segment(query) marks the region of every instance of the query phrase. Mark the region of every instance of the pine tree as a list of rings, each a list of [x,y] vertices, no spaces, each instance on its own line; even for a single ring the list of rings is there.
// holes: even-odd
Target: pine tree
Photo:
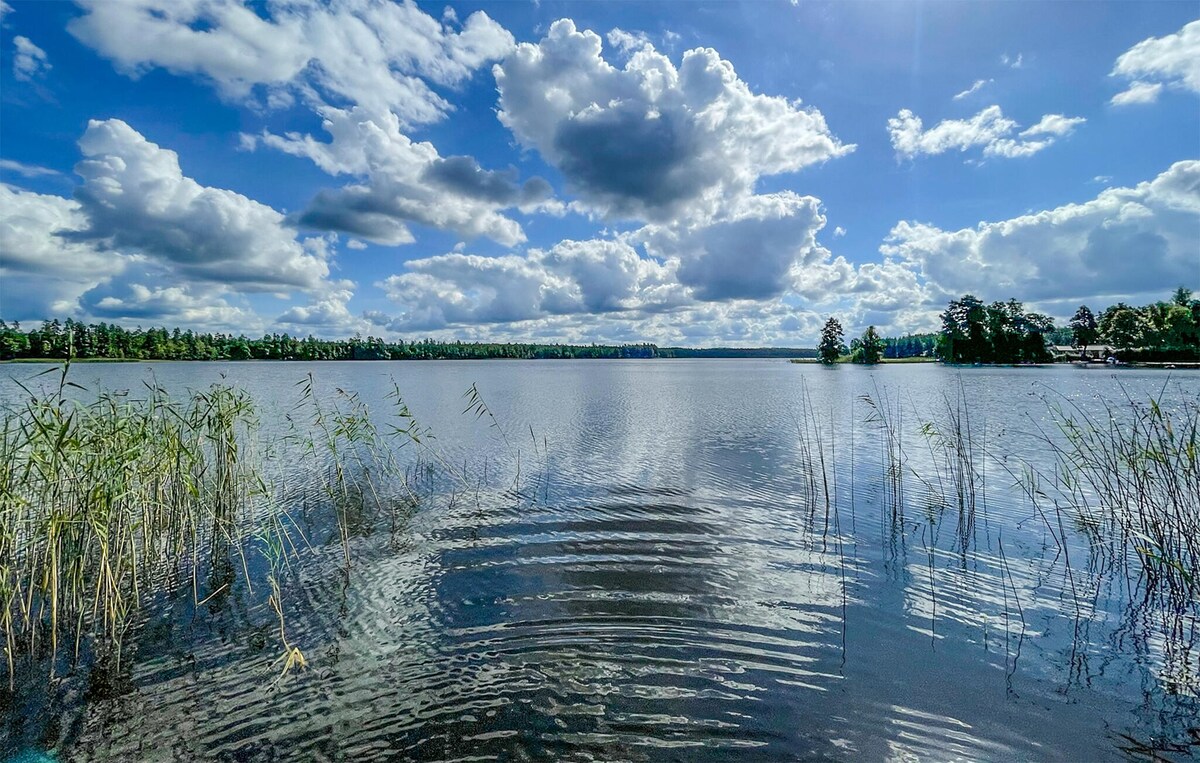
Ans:
[[[822,337],[818,349],[820,362],[824,364],[833,364],[845,352],[844,335],[843,327],[836,318],[830,317],[822,330]]]

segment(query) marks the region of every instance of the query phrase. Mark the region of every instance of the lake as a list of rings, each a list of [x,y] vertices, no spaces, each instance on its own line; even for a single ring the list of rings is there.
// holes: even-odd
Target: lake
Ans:
[[[1137,558],[1113,560],[1067,519],[1048,518],[1022,482],[1022,459],[1051,472],[1048,442],[1058,437],[1052,405],[1072,406],[1103,425],[1121,426],[1127,399],[1161,398],[1165,408],[1200,396],[1200,373],[1069,367],[960,369],[931,364],[828,368],[770,360],[80,364],[70,371],[85,398],[100,387],[143,395],[145,379],[178,393],[222,380],[248,390],[258,403],[263,449],[278,445],[307,373],[323,400],[352,389],[382,422],[393,410],[393,380],[413,416],[435,436],[396,452],[430,474],[420,502],[402,520],[368,522],[348,540],[350,567],[327,527],[309,527],[283,587],[288,639],[303,651],[308,665],[281,676],[271,635],[278,624],[262,590],[233,591],[189,607],[169,597],[147,601],[118,686],[100,687],[80,667],[47,683],[34,664],[21,667],[3,709],[6,751],[69,760],[438,760],[1145,759],[1152,747],[1169,760],[1200,756],[1200,655],[1195,601],[1171,609],[1147,595]],[[974,477],[966,490],[942,455],[954,411],[969,413]],[[267,476],[300,506],[320,464],[290,456]],[[0,400],[17,403],[23,394],[9,379],[31,380],[44,366],[4,365]],[[463,395],[474,384],[484,409]]]

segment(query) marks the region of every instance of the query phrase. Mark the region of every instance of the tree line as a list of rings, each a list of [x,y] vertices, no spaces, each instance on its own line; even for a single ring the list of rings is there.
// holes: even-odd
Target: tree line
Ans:
[[[940,316],[941,330],[935,334],[919,334],[881,340],[873,325],[846,347],[842,324],[833,316],[826,321],[818,348],[818,358],[826,364],[849,358],[850,362],[877,363],[882,359],[929,355],[951,363],[1040,363],[1054,359],[1051,345],[1069,343],[1080,350],[1096,343],[1111,347],[1116,358],[1129,361],[1200,361],[1200,302],[1188,288],[1179,287],[1168,301],[1159,301],[1138,308],[1119,301],[1096,316],[1087,305],[1080,306],[1066,328],[1056,328],[1050,316],[1026,310],[1021,300],[1012,299],[987,304],[970,294],[951,301]]]
[[[923,356],[956,363],[1003,363],[1044,362],[1053,358],[1049,345],[1069,343],[1077,347],[1100,344],[1111,346],[1119,359],[1134,361],[1200,361],[1200,301],[1182,286],[1169,299],[1138,307],[1119,302],[1096,315],[1087,305],[1080,306],[1066,327],[1056,327],[1049,316],[1028,310],[1016,299],[988,304],[969,294],[950,302],[940,316],[941,331],[883,338],[872,325],[846,346],[843,325],[833,316],[825,324],[818,348],[698,348],[662,347],[649,343],[610,345],[575,345],[548,343],[477,343],[428,339],[387,341],[374,336],[329,340],[275,333],[257,337],[166,328],[132,329],[105,323],[86,324],[72,319],[46,321],[33,330],[0,320],[0,360],[27,358],[65,359],[200,360],[314,360],[688,358],[817,358],[829,364],[844,357],[858,363]]]
[[[663,350],[652,344],[602,345],[573,345],[530,343],[469,343],[428,339],[413,341],[388,341],[374,336],[329,340],[275,333],[256,338],[237,335],[165,328],[129,329],[106,323],[88,324],[69,319],[46,321],[38,328],[29,330],[0,320],[0,359],[33,358],[63,359],[67,357],[148,360],[367,360],[420,359],[563,358],[661,358]]]
[[[1079,347],[1101,343],[1111,346],[1121,360],[1167,361],[1172,360],[1200,360],[1200,299],[1194,299],[1190,290],[1180,286],[1169,301],[1158,301],[1145,306],[1135,307],[1119,301],[1096,316],[1086,304],[1080,306],[1069,323],[1074,345]]]
[[[38,328],[26,330],[18,323],[0,322],[0,360],[27,358],[64,359],[198,360],[405,360],[446,359],[594,359],[655,358],[776,357],[813,357],[815,350],[799,348],[696,348],[662,347],[649,343],[613,345],[574,345],[547,343],[469,343],[428,339],[413,341],[388,341],[374,336],[329,340],[274,333],[256,339],[238,335],[163,328],[129,329],[106,323],[87,324],[69,319],[45,321]]]

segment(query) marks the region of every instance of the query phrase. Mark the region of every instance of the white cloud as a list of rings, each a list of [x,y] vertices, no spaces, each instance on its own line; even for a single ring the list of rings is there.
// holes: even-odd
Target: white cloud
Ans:
[[[53,315],[74,314],[78,309],[78,300],[85,293],[123,272],[130,259],[116,253],[99,251],[89,243],[64,240],[57,233],[82,230],[88,224],[77,202],[56,196],[35,193],[0,183],[0,315],[8,319],[44,318]]]
[[[944,293],[982,292],[987,299],[1015,296],[1030,301],[1118,296],[1150,291],[1166,292],[1180,284],[1194,282],[1200,272],[1200,232],[1195,224],[1200,214],[1200,160],[1178,162],[1154,179],[1131,188],[1108,188],[1090,201],[955,231],[946,231],[925,223],[901,222],[895,226],[881,252],[915,270],[927,284]]]
[[[1051,114],[1043,116],[1037,124],[1019,133],[1015,132],[1019,126],[1015,121],[1004,116],[999,106],[994,105],[984,109],[971,118],[963,120],[946,119],[925,131],[921,119],[907,109],[901,110],[897,116],[888,121],[889,134],[898,158],[911,159],[921,155],[936,155],[953,150],[963,152],[973,148],[981,148],[983,156],[1010,158],[1032,155],[1050,146],[1057,140],[1070,134],[1079,125],[1085,122],[1084,118]]]
[[[541,337],[559,341],[600,339],[616,341],[775,343],[817,319],[806,310],[784,305],[800,297],[811,303],[840,306],[850,316],[868,316],[877,326],[887,326],[929,304],[929,292],[909,268],[891,263],[854,266],[820,246],[815,239],[825,222],[816,199],[787,192],[744,198],[724,216],[705,223],[654,225],[609,239],[562,242],[548,250],[533,249],[526,255],[487,257],[454,253],[407,262],[405,271],[378,284],[400,310],[395,317],[376,315],[371,320],[394,331],[463,332],[474,338]]]
[[[1176,33],[1157,38],[1149,38],[1136,44],[1118,58],[1110,75],[1134,81],[1130,88],[1111,99],[1114,105],[1154,102],[1164,85],[1188,90],[1200,94],[1200,19],[1189,23]]]
[[[161,323],[213,330],[257,331],[265,325],[244,299],[245,292],[308,293],[317,303],[348,288],[347,283],[329,281],[329,239],[319,238],[298,239],[279,212],[231,191],[206,187],[183,175],[176,154],[151,143],[121,120],[91,121],[79,144],[84,158],[75,167],[83,181],[71,199],[35,193],[0,183],[0,312],[5,318],[23,320],[70,316],[126,323]]]
[[[370,327],[369,322],[350,313],[348,303],[353,296],[350,283],[344,282],[311,303],[290,308],[277,318],[275,324],[309,331],[317,330],[322,333],[344,338],[353,334],[367,331]]]
[[[350,239],[346,245],[348,249],[357,250],[363,250],[367,248],[367,244],[357,239]]]
[[[224,284],[241,291],[283,292],[295,288],[310,290],[321,288],[329,273],[325,240],[316,237],[299,242],[279,212],[232,191],[206,187],[183,175],[176,153],[152,143],[121,120],[91,121],[79,143],[84,159],[74,169],[84,180],[75,195],[88,222],[84,228],[64,234],[70,240],[90,242],[111,250],[140,255],[170,268],[184,278]]]
[[[643,32],[639,31],[627,32],[619,28],[614,28],[605,36],[609,44],[624,54],[629,54],[648,46],[653,47],[647,35]]]
[[[452,107],[426,83],[444,86],[458,84],[484,63],[504,56],[514,45],[511,35],[482,12],[471,13],[459,30],[421,11],[414,3],[377,0],[345,0],[329,5],[293,2],[267,4],[265,17],[235,0],[197,0],[165,4],[151,0],[79,0],[86,12],[67,26],[70,32],[133,77],[156,65],[178,74],[197,75],[211,80],[229,99],[250,98],[257,87],[268,96],[287,90],[315,102],[334,105],[349,101],[377,111],[392,111],[406,125],[426,124],[439,119]]]
[[[165,6],[146,0],[112,3],[105,0],[82,0],[87,13],[70,24],[70,31],[133,77],[153,66],[210,80],[224,96],[272,108],[291,108],[297,98],[319,115],[332,140],[325,142],[301,133],[241,135],[241,149],[251,150],[261,145],[308,158],[331,175],[353,175],[364,181],[320,192],[295,219],[307,228],[348,233],[382,244],[397,245],[414,242],[410,222],[453,231],[469,239],[484,235],[508,247],[526,240],[519,225],[500,211],[507,208],[560,212],[547,182],[536,177],[519,186],[515,171],[485,171],[471,157],[441,157],[431,143],[411,141],[403,131],[439,120],[454,108],[433,87],[455,87],[487,62],[503,57],[513,48],[513,37],[483,12],[472,13],[461,25],[453,12],[434,19],[410,1],[345,0],[335,3],[268,3],[261,14],[232,0],[197,0]]]
[[[783,98],[754,94],[729,64],[711,49],[694,49],[684,54],[679,68],[645,42],[619,70],[603,59],[601,37],[590,31],[578,31],[570,19],[555,21],[545,38],[536,44],[524,43],[493,69],[500,92],[500,119],[525,147],[533,148],[563,173],[588,210],[615,217],[665,221],[687,214],[703,217],[712,214],[727,198],[748,195],[759,177],[793,171],[849,153],[855,146],[841,144],[831,135],[820,112]]]
[[[960,100],[969,96],[979,91],[988,84],[992,83],[994,79],[977,79],[970,87],[960,92],[953,96],[953,100]]]
[[[641,256],[624,240],[596,239],[583,241],[564,240],[548,250],[534,249],[527,254],[492,257],[453,253],[405,262],[407,273],[391,276],[378,285],[402,311],[391,323],[392,330],[422,330],[481,324],[512,323],[565,315],[592,315],[617,312],[662,310],[686,301],[669,267]]]
[[[311,160],[329,174],[362,176],[366,182],[351,184],[336,190],[321,191],[295,219],[300,224],[313,229],[338,231],[390,246],[414,242],[408,223],[417,223],[454,232],[467,238],[487,237],[507,247],[526,241],[520,224],[501,212],[509,207],[530,211],[554,207],[553,190],[545,180],[534,177],[520,184],[515,170],[497,171],[482,169],[473,158],[462,156],[442,157],[431,143],[413,141],[402,133],[400,119],[391,112],[373,112],[359,106],[349,109],[322,108],[323,126],[332,138],[329,142],[317,141],[311,136],[292,133],[282,136],[266,132],[257,137],[244,136],[244,142],[255,142]]]
[[[247,307],[231,306],[224,296],[226,290],[216,285],[191,285],[147,286],[142,283],[125,279],[125,283],[99,288],[86,294],[83,300],[84,311],[91,319],[129,323],[166,323],[204,329],[243,332],[255,332],[262,328],[262,321],[255,312]],[[144,273],[131,276],[136,278],[148,275]]]
[[[837,226],[834,230],[833,235],[835,238],[845,236],[846,234],[846,229],[841,226]]]
[[[634,235],[645,241],[649,253],[664,259],[678,260],[678,281],[691,289],[697,299],[708,301],[725,301],[733,299],[763,299],[777,297],[787,291],[804,265],[816,261],[828,253],[816,243],[816,234],[826,225],[818,200],[810,196],[802,197],[790,191],[775,194],[752,196],[741,200],[722,218],[694,225],[651,226]]]
[[[910,158],[920,155],[935,155],[954,149],[962,151],[972,147],[988,145],[1011,133],[1017,125],[1013,120],[1005,118],[998,106],[990,106],[968,120],[945,120],[928,130],[923,130],[923,121],[908,109],[901,110],[895,118],[889,119],[888,126],[892,145],[899,157]]]
[[[26,37],[18,35],[13,38],[15,49],[13,57],[13,74],[15,79],[22,81],[29,81],[37,77],[44,76],[52,67],[49,63],[45,52]]]
[[[36,165],[31,165],[13,160],[5,159],[0,159],[0,170],[15,173],[27,178],[31,178],[47,176],[56,176],[60,174],[58,171],[48,168]]]
[[[1023,54],[1019,53],[1014,56],[1013,57],[1006,53],[1001,55],[1000,61],[1003,65],[1013,69],[1020,69],[1024,67]]]
[[[1047,114],[1038,123],[1020,133],[1021,138],[1030,138],[1038,136],[1046,136],[1061,137],[1071,134],[1076,127],[1087,121],[1081,117],[1069,117],[1059,114]]]
[[[453,254],[413,261],[406,272],[380,284],[400,309],[396,317],[376,315],[371,320],[391,330],[480,339],[541,339],[547,341],[653,341],[663,344],[811,344],[823,317],[837,312],[855,332],[872,323],[885,332],[936,328],[936,317],[948,299],[970,291],[987,299],[1022,298],[1034,309],[1048,309],[1064,300],[1103,301],[1143,293],[1164,293],[1197,277],[1200,234],[1194,223],[1200,213],[1200,160],[1176,164],[1154,179],[1132,188],[1105,189],[1093,200],[950,232],[926,223],[898,222],[881,249],[882,261],[855,265],[817,245],[815,237],[824,221],[814,199],[787,194],[761,196],[717,222],[651,226],[611,239],[563,243],[549,250],[492,258]],[[1037,132],[1055,134],[1069,127],[1051,118]]]
[[[1109,103],[1116,106],[1151,103],[1156,102],[1163,88],[1162,83],[1158,82],[1152,83],[1135,81],[1125,90],[1113,96]]]

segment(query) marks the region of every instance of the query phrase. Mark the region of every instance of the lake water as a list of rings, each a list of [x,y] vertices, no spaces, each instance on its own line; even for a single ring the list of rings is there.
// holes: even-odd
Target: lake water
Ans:
[[[1200,396],[1200,374],[1070,367],[953,369],[933,364],[833,368],[755,360],[85,364],[71,370],[77,384],[137,391],[151,375],[167,389],[201,388],[222,378],[254,394],[268,443],[297,398],[296,382],[310,372],[324,395],[339,387],[357,391],[382,419],[393,379],[415,417],[434,431],[440,457],[475,474],[473,488],[434,494],[404,523],[354,537],[350,572],[342,572],[340,545],[315,529],[286,586],[289,638],[304,650],[309,666],[279,679],[274,651],[261,647],[274,617],[258,594],[198,608],[184,621],[169,604],[149,605],[125,689],[98,696],[68,677],[4,706],[7,750],[50,750],[62,760],[439,760],[1146,759],[1138,745],[1158,747],[1169,760],[1200,756],[1200,715],[1196,610],[1169,621],[1144,601],[1132,568],[1102,564],[1069,526],[1065,555],[1017,482],[1019,457],[1036,462],[1054,423],[1045,399],[1072,402],[1107,419],[1097,401]],[[944,396],[968,400],[972,430],[982,452],[976,512],[967,524],[950,500],[920,425],[944,420]],[[904,438],[906,464],[899,487],[888,477],[883,434],[864,395],[885,408]],[[314,466],[294,459],[278,479],[303,487]],[[496,419],[463,414],[473,383]],[[40,366],[6,365],[0,377],[32,378]],[[21,396],[8,381],[0,398]]]

